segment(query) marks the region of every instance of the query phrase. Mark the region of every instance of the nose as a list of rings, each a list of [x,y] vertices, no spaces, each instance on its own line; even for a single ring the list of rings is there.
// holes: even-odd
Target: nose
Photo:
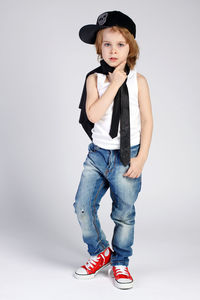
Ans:
[[[116,53],[116,51],[115,47],[112,46],[111,49],[111,53]]]

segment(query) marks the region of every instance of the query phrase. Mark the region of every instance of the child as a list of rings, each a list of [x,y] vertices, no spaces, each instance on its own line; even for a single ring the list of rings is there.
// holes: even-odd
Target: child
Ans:
[[[82,232],[83,240],[87,245],[90,258],[86,263],[75,271],[74,276],[79,279],[88,279],[93,277],[106,266],[111,265],[114,279],[115,286],[121,289],[127,289],[133,287],[133,279],[128,269],[129,258],[132,254],[132,247],[134,239],[135,209],[135,202],[141,189],[143,167],[147,158],[152,136],[153,122],[149,90],[146,78],[137,72],[135,66],[139,51],[136,40],[136,26],[131,18],[119,11],[108,11],[99,16],[95,25],[84,25],[79,32],[79,36],[82,41],[89,44],[95,44],[97,53],[101,57],[100,66],[87,74],[80,103],[81,113],[79,121],[92,141],[88,147],[88,152],[73,206],[74,206]],[[112,208],[111,217],[115,224],[111,249],[99,221],[97,213],[101,199],[106,192],[110,187],[110,194],[112,201]]]

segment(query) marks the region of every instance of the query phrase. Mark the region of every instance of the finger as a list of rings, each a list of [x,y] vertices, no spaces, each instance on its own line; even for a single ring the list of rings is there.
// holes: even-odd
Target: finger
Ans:
[[[129,170],[128,168],[127,172],[124,173],[123,176],[127,176]]]
[[[135,177],[137,174],[137,170],[131,166],[130,169],[129,175],[132,177]]]
[[[130,173],[132,174],[129,175],[130,178],[135,178],[136,174],[134,171]]]
[[[129,176],[132,172],[133,171],[130,167],[125,174],[124,172],[124,175],[122,176]]]
[[[108,72],[108,78],[111,79],[112,77],[112,73],[110,72]]]
[[[133,172],[129,174],[125,177],[134,178],[135,178],[135,173]]]
[[[141,174],[142,173],[138,173],[136,177],[137,178],[139,178]]]
[[[122,61],[116,68],[117,69],[122,69],[120,68],[124,69],[126,62],[126,60]]]

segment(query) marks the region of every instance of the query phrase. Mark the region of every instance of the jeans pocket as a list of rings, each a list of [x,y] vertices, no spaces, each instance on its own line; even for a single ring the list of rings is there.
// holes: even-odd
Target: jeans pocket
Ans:
[[[89,153],[94,152],[95,152],[100,148],[92,142],[91,142],[88,147],[88,149]]]
[[[131,147],[131,158],[137,157],[138,154],[140,149],[140,144],[136,145],[135,145]],[[131,179],[135,180],[134,181],[140,182],[141,185],[142,177],[142,171],[140,175],[140,176],[136,178],[136,177]],[[130,168],[130,164],[129,162],[129,166]]]
[[[138,155],[140,147],[140,144],[137,145],[133,146],[132,145],[130,152],[130,154],[131,158],[136,157]]]
[[[88,146],[88,152],[92,151],[91,150],[92,144],[91,142]]]

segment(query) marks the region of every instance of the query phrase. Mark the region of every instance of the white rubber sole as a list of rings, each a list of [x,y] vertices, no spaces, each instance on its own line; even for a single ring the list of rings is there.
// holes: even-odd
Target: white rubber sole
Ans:
[[[108,271],[108,275],[112,278],[113,278],[114,284],[117,288],[122,289],[129,289],[133,287],[133,282],[135,281],[133,281],[129,283],[119,283],[115,278],[112,270],[112,266]]]
[[[129,289],[133,287],[133,281],[129,283],[119,283],[118,281],[114,280],[114,284],[117,288],[122,289]]]
[[[75,272],[74,273],[74,277],[77,279],[85,280],[89,279],[93,279],[99,271],[103,270],[105,268],[111,264],[109,263],[103,266],[98,270],[94,273],[92,274],[79,274]]]

